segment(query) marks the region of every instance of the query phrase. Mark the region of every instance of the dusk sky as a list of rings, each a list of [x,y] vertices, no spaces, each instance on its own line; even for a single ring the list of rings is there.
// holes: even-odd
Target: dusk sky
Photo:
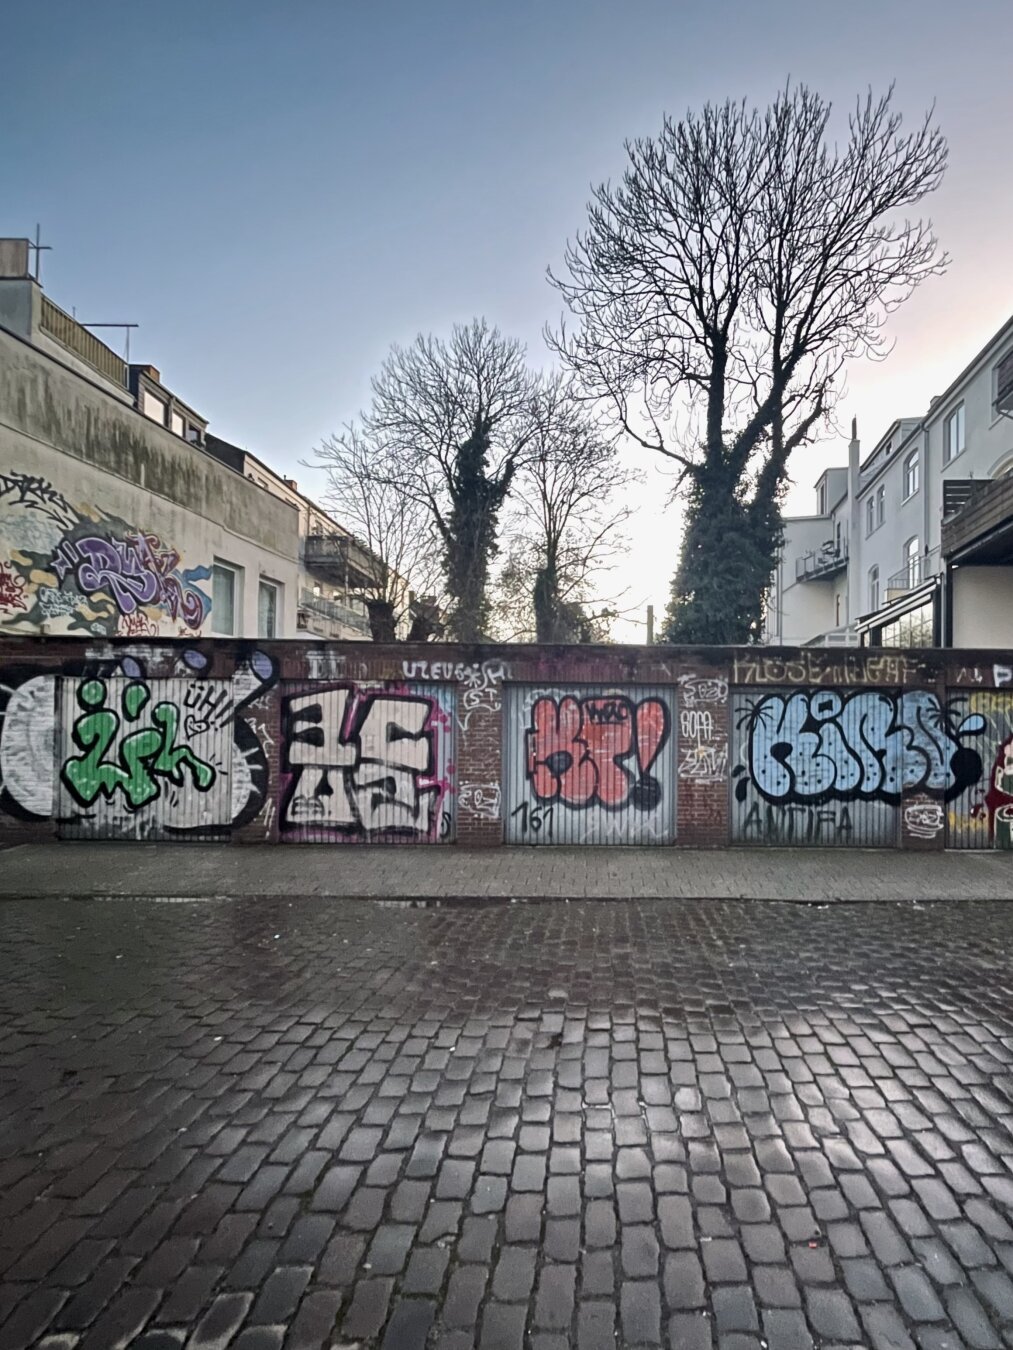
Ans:
[[[42,224],[46,293],[83,320],[137,321],[130,357],[159,366],[166,385],[210,420],[211,431],[244,445],[315,492],[323,482],[299,462],[366,401],[370,376],[391,344],[481,314],[527,344],[532,365],[547,364],[540,330],[560,309],[544,273],[583,222],[590,183],[622,173],[624,138],[657,132],[662,116],[731,95],[766,104],[789,77],[810,83],[844,112],[859,92],[897,81],[896,104],[913,123],[933,100],[952,153],[944,187],[926,206],[953,261],[946,277],[930,280],[890,323],[895,349],[884,365],[854,365],[840,419],[855,415],[867,450],[895,416],[918,414],[1013,311],[1011,154],[1013,10],[1010,0],[850,0],[758,0],[691,5],[659,0],[436,0],[432,3],[324,0],[173,0],[169,3],[42,0],[7,8],[3,24],[4,81],[0,89],[0,234],[26,235]],[[675,558],[675,531],[660,513],[657,479],[648,483],[619,576],[632,602],[664,605]],[[811,510],[811,485],[824,464],[844,460],[839,437],[797,458],[789,510]]]

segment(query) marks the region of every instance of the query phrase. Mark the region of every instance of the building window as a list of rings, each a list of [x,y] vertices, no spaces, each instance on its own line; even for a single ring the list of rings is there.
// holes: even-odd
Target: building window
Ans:
[[[821,483],[818,489],[818,514],[823,517],[826,513],[826,483]]]
[[[874,499],[871,495],[867,500],[866,509],[866,528],[867,536],[871,534],[875,527],[875,506]]]
[[[143,388],[141,398],[141,410],[144,415],[163,426],[166,426],[166,403],[146,389]]]
[[[904,648],[932,646],[934,641],[934,603],[930,600],[922,605],[908,612],[881,629],[877,646]]]
[[[876,497],[876,521],[877,527],[883,525],[885,518],[885,485],[880,485],[877,490]]]
[[[172,432],[178,436],[182,437],[184,430],[184,424],[182,416],[173,409],[170,413],[170,428]]]
[[[992,403],[993,415],[996,417],[1013,409],[1013,349],[1011,349],[994,365],[992,373]]]
[[[868,603],[869,611],[873,612],[879,609],[880,605],[880,591],[879,566],[874,566],[869,569],[868,576]]]
[[[907,457],[904,462],[904,500],[909,499],[919,491],[920,451],[916,448]]]
[[[268,639],[278,637],[278,595],[279,587],[274,583],[261,579],[259,584],[258,597],[258,637]]]
[[[915,535],[904,544],[904,563],[907,585],[911,587],[918,585],[922,578],[922,560],[920,552],[919,538]]]
[[[239,601],[239,588],[240,570],[215,558],[212,571],[212,632],[218,635],[229,636],[236,636],[236,618]]]
[[[946,419],[944,426],[944,464],[949,464],[965,449],[965,408],[962,402]]]

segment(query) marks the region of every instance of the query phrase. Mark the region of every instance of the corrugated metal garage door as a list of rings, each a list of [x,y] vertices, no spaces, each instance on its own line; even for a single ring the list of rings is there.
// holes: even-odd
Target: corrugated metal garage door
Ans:
[[[166,839],[184,835],[188,839],[218,839],[228,832],[232,817],[233,694],[230,681],[181,678],[132,678],[118,677],[62,678],[59,699],[58,833],[61,838]]]
[[[456,688],[448,684],[345,683],[330,685],[290,682],[283,684],[281,701],[282,781],[279,819],[280,838],[287,842],[453,843],[456,827]]]
[[[900,795],[904,781],[905,728],[898,720],[898,697],[893,691],[815,689],[735,690],[732,703],[731,820],[733,842],[760,845],[825,846],[890,846],[898,843]]]
[[[675,694],[671,686],[559,686],[506,685],[504,708],[504,805],[507,843],[644,845],[673,843],[676,826]]]
[[[1013,691],[976,690],[954,694],[950,701],[951,714],[966,755],[965,777],[973,776],[972,756],[976,756],[980,768],[974,781],[969,783],[947,805],[947,843],[950,847],[966,849],[1013,849]]]

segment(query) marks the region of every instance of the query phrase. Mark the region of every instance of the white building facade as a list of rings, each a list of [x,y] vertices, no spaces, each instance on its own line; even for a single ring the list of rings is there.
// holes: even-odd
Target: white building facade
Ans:
[[[1011,317],[920,418],[898,418],[863,461],[854,424],[847,467],[827,469],[816,484],[817,510],[812,516],[786,518],[782,551],[772,582],[764,637],[773,644],[912,646],[1013,646],[1013,521],[1004,521],[1005,497],[997,487],[1013,469],[1013,321]],[[974,533],[974,516],[980,517],[981,531]]]

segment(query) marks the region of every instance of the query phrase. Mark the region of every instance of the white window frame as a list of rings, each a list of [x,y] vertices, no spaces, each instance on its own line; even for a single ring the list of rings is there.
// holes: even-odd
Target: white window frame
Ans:
[[[903,546],[904,568],[908,586],[913,587],[921,583],[922,577],[922,567],[921,548],[919,536],[915,535],[908,539]]]
[[[866,503],[866,534],[868,538],[875,530],[875,509],[874,494],[870,494]]]
[[[903,501],[908,501],[918,493],[920,486],[920,448],[916,447],[905,457],[903,465]]]
[[[258,638],[265,640],[277,639],[280,634],[282,611],[282,584],[270,578],[262,575],[258,581],[258,596],[257,619]],[[261,631],[261,610],[260,605],[261,595],[264,590],[272,590],[274,597],[274,632],[269,634]]]
[[[877,612],[880,607],[880,570],[878,565],[874,565],[868,569],[867,580],[869,613]]]
[[[142,386],[141,395],[141,410],[144,416],[161,426],[166,427],[168,405],[166,401],[148,389]],[[160,416],[155,416],[153,410],[156,406],[160,411]]]
[[[217,636],[242,636],[242,586],[243,568],[216,556],[212,559],[212,587],[211,632]],[[232,589],[232,631],[225,631],[220,626],[220,606],[215,603],[215,572],[220,571],[231,575],[233,584]]]
[[[950,410],[943,422],[943,464],[945,468],[962,454],[966,448],[966,415],[965,404],[962,400]],[[959,449],[951,451],[951,427],[958,418],[962,440]]]
[[[878,528],[884,524],[885,520],[885,484],[880,484],[876,491],[876,527]]]
[[[185,424],[182,415],[174,409],[170,409],[170,429],[172,433],[182,438],[185,431]]]

